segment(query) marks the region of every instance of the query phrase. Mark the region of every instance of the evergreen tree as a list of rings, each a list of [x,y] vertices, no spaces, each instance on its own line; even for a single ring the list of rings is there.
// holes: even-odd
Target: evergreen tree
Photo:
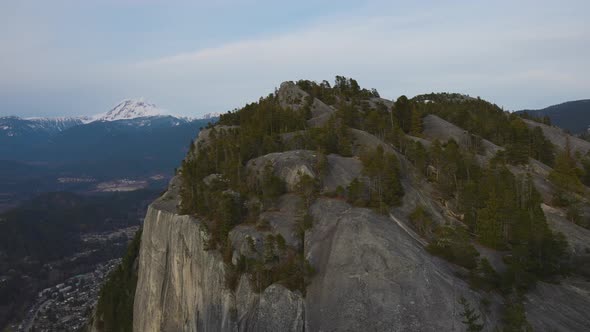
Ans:
[[[576,165],[576,161],[571,151],[569,139],[567,138],[565,150],[556,156],[554,167],[549,176],[549,179],[557,186],[571,191],[580,192],[584,190],[578,174],[580,173]]]
[[[422,235],[426,235],[431,231],[432,221],[431,217],[423,206],[419,204],[409,216],[410,221],[412,222],[418,233]]]
[[[467,332],[478,332],[483,330],[484,324],[477,323],[480,319],[480,315],[476,313],[474,309],[473,310],[467,300],[463,296],[459,300],[459,304],[463,305],[463,311],[460,316],[463,317],[462,323],[466,325]]]
[[[363,190],[364,192],[363,184],[358,178],[354,178],[350,183],[347,188],[347,201],[351,204],[358,206],[365,206],[365,203],[362,196],[363,196]]]
[[[383,213],[388,206],[397,205],[401,202],[401,198],[403,195],[403,189],[399,180],[399,167],[397,159],[393,154],[384,152],[384,147],[380,145],[373,151],[371,151],[362,156],[363,168],[364,174],[368,176],[371,182],[370,191],[370,201],[372,206],[379,209]]]
[[[418,108],[417,108],[415,104],[412,103],[411,108],[411,121],[410,134],[416,136],[421,136],[422,132],[422,115]]]
[[[523,305],[519,302],[511,301],[507,300],[504,305],[504,313],[503,322],[504,320],[503,332],[528,332],[532,331],[532,329],[526,318],[526,313]]]
[[[395,115],[399,121],[400,126],[405,133],[410,132],[412,124],[412,118],[411,103],[406,96],[400,96],[396,101],[394,105],[394,109]]]

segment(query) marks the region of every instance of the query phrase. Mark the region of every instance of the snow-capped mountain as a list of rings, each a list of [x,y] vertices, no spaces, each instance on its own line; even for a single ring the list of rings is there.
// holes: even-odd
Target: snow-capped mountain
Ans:
[[[32,127],[39,129],[44,129],[48,131],[59,132],[67,129],[74,126],[82,124],[83,122],[81,118],[73,117],[67,117],[45,118],[24,118],[31,122]]]
[[[128,99],[121,102],[114,107],[110,111],[92,116],[72,117],[40,118],[23,118],[12,116],[0,117],[0,138],[4,137],[8,139],[12,137],[35,136],[51,136],[67,130],[73,127],[82,126],[80,129],[88,128],[89,125],[105,124],[109,123],[115,126],[125,126],[129,128],[150,127],[158,128],[165,127],[173,127],[192,122],[202,120],[214,120],[220,115],[217,113],[210,113],[198,118],[176,116],[167,111],[160,109],[155,105],[147,102],[142,99]]]
[[[203,119],[212,119],[220,117],[220,115],[223,113],[215,112],[210,112],[212,113],[207,113],[200,118]]]
[[[146,117],[164,116],[168,115],[173,116],[170,114],[166,114],[163,110],[159,109],[156,105],[143,101],[143,99],[136,100],[132,99],[128,99],[123,101],[108,112],[96,115],[92,117],[92,121],[108,121],[127,120]]]
[[[7,116],[3,117],[0,117],[0,135],[3,136],[13,137],[18,136],[29,135],[34,133],[39,134],[47,134],[52,135],[63,131],[75,126],[83,124],[83,121],[79,118],[70,117],[48,118],[22,118],[14,116]]]

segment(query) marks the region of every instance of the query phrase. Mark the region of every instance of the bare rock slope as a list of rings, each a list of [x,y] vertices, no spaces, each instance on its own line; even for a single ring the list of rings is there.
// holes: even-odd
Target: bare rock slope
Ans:
[[[423,247],[388,218],[378,215],[367,209],[353,208],[344,202],[333,199],[320,199],[310,208],[316,220],[313,230],[306,235],[306,256],[317,270],[304,298],[299,292],[292,292],[277,283],[258,294],[252,290],[246,277],[242,277],[235,293],[224,287],[224,263],[218,252],[202,250],[206,236],[200,229],[200,221],[192,217],[178,215],[174,208],[178,200],[169,193],[151,205],[145,220],[139,259],[139,277],[134,307],[134,331],[356,331],[361,330],[384,331],[405,331],[409,330],[432,331],[461,331],[462,325],[456,301],[458,296],[466,296],[473,304],[479,304],[479,295],[471,290],[465,282],[454,276],[452,268],[445,262],[428,254]],[[492,322],[498,320],[493,314],[485,320]]]
[[[261,176],[269,166],[273,173],[285,181],[288,193],[281,196],[273,209],[265,211],[259,217],[269,222],[263,231],[252,224],[242,224],[232,229],[229,235],[234,261],[239,254],[247,255],[252,246],[261,249],[268,234],[281,234],[288,245],[303,247],[303,254],[316,271],[304,293],[289,290],[276,282],[259,293],[254,290],[247,275],[242,275],[233,291],[225,285],[226,265],[218,251],[204,249],[207,237],[201,226],[202,220],[179,213],[178,179],[173,179],[166,193],[151,205],[145,219],[139,258],[139,271],[134,308],[134,332],[163,331],[465,331],[458,299],[463,295],[481,314],[487,332],[501,324],[500,309],[502,300],[499,296],[475,292],[458,274],[459,268],[430,254],[424,247],[425,242],[409,229],[409,215],[418,204],[424,206],[437,224],[452,221],[453,217],[432,195],[430,186],[401,154],[377,137],[361,130],[351,129],[351,135],[354,139],[353,157],[326,155],[327,167],[321,174],[317,169],[317,156],[314,151],[296,150],[268,154],[248,161],[246,166],[251,177]],[[300,215],[300,196],[294,193],[301,176],[306,175],[319,180],[324,194],[346,186],[356,178],[363,179],[362,164],[358,157],[364,149],[374,148],[380,145],[400,159],[401,182],[405,192],[402,204],[384,216],[369,209],[354,207],[339,198],[319,197],[305,212],[313,216],[313,225],[305,233],[301,244],[293,229]],[[590,316],[584,314],[590,306],[588,282],[567,279],[562,285],[541,284],[525,301],[526,312],[535,330],[589,330]],[[475,139],[470,133],[436,116],[430,115],[424,119],[424,138],[417,139],[427,145],[436,139],[446,141],[452,138],[462,147],[469,148]],[[290,81],[281,85],[278,94],[281,105],[299,111],[310,96]],[[312,119],[307,122],[311,126],[319,126],[330,118],[334,110],[315,98],[311,103]],[[486,162],[501,148],[485,140],[481,140],[481,161]],[[572,243],[576,251],[584,250],[585,234],[576,234],[580,238]],[[212,134],[211,130],[202,132],[196,144],[206,144]],[[562,217],[556,213],[550,223],[563,223]],[[485,309],[482,301],[484,297],[491,301]]]
[[[564,150],[568,141],[572,150],[580,152],[583,155],[587,154],[590,150],[590,142],[581,139],[568,134],[562,129],[557,127],[551,126],[546,125],[541,123],[526,119],[524,119],[525,123],[530,127],[537,127],[541,128],[545,137],[551,141],[555,145],[562,150]]]
[[[303,297],[279,285],[273,285],[259,294],[252,291],[246,278],[242,278],[235,293],[228,290],[224,285],[225,269],[224,262],[218,252],[204,250],[206,236],[200,227],[200,221],[192,217],[178,214],[176,207],[178,200],[174,181],[168,192],[150,206],[145,219],[139,258],[139,274],[134,305],[134,331],[283,331],[302,331],[303,318]]]

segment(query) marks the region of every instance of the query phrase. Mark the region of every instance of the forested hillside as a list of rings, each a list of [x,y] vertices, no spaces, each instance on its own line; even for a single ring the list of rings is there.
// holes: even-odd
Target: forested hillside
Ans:
[[[571,101],[547,107],[543,109],[531,110],[523,110],[516,112],[525,117],[540,120],[545,123],[558,126],[574,134],[581,134],[586,133],[590,125],[590,100],[586,99],[582,100]]]
[[[470,287],[459,292],[466,297],[445,299],[436,309],[430,305],[441,299],[429,293],[423,294],[416,315],[442,313],[460,303],[464,326],[471,331],[490,330],[519,331],[540,327],[587,326],[588,322],[562,303],[560,317],[546,315],[527,299],[538,294],[537,286],[568,281],[587,272],[589,248],[578,240],[588,224],[589,157],[554,145],[538,127],[530,127],[523,119],[479,98],[447,93],[422,95],[410,99],[402,95],[394,101],[381,98],[377,90],[362,89],[354,79],[337,76],[334,84],[310,81],[286,82],[274,93],[242,108],[222,115],[217,125],[202,130],[179,169],[177,179],[154,208],[182,215],[194,217],[205,237],[202,249],[223,260],[224,290],[238,297],[246,286],[261,297],[276,284],[286,288],[291,297],[301,296],[310,315],[301,319],[317,328],[332,328],[341,324],[358,324],[357,315],[343,317],[343,312],[375,292],[382,293],[380,281],[370,281],[368,271],[399,270],[398,262],[409,259],[425,270],[420,276],[387,274],[382,279],[396,283],[404,281],[409,289],[423,289],[418,280],[432,273],[447,273],[452,286],[438,280],[437,288],[456,293],[457,282]],[[352,265],[368,272],[358,279],[366,293],[356,294],[357,287],[322,292],[327,283],[350,287],[339,268],[346,269],[359,254],[369,260]],[[147,303],[156,307],[160,302],[141,290],[152,276],[142,277],[141,263],[134,313]],[[443,328],[453,325],[454,316],[436,321],[412,322],[410,318],[400,323]],[[335,319],[327,321],[313,314],[314,308],[328,311]],[[344,292],[354,292],[345,304],[334,299]],[[142,316],[135,321],[150,327],[153,319]],[[383,265],[370,263],[377,255],[390,263]],[[375,324],[398,317],[384,315],[376,318]],[[382,304],[373,304],[361,310],[383,310]],[[428,254],[442,258],[451,264],[441,265]],[[168,324],[180,324],[172,318],[156,318]],[[375,233],[369,236],[355,228],[365,227]],[[397,239],[378,237],[376,233],[393,234]],[[405,296],[392,291],[391,302]],[[160,250],[148,243],[141,251]],[[344,237],[349,246],[337,247]],[[571,229],[580,229],[573,238]],[[582,298],[585,307],[590,299]]]
[[[139,227],[141,218],[145,213],[147,204],[157,196],[157,192],[148,189],[127,193],[111,193],[88,196],[65,192],[49,193],[40,195],[16,208],[0,214],[0,313],[0,326],[4,327],[9,322],[23,318],[41,290],[63,282],[67,278],[94,270],[96,265],[122,256],[128,239],[120,230]]]

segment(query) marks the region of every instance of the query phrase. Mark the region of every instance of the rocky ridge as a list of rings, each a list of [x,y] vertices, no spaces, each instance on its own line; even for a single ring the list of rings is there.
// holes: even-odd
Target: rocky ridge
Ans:
[[[463,296],[482,313],[487,331],[500,322],[499,309],[502,300],[494,295],[486,308],[482,304],[483,294],[472,290],[460,275],[465,271],[427,253],[420,238],[409,229],[409,214],[417,204],[424,205],[437,223],[453,222],[454,217],[449,209],[433,198],[429,184],[417,177],[412,165],[393,148],[373,135],[360,130],[352,129],[355,145],[352,158],[328,154],[328,170],[321,176],[313,167],[314,151],[299,150],[268,154],[249,161],[246,166],[254,174],[259,174],[265,165],[271,164],[274,174],[286,182],[288,193],[282,196],[276,210],[264,212],[262,216],[268,221],[269,229],[261,230],[252,225],[240,225],[232,230],[229,237],[232,242],[234,262],[239,254],[250,255],[252,248],[246,239],[253,239],[255,247],[261,248],[267,234],[281,234],[289,244],[297,245],[297,240],[292,232],[297,214],[294,209],[299,198],[293,192],[301,176],[305,174],[313,178],[322,177],[322,192],[328,193],[360,176],[362,166],[357,157],[364,148],[380,145],[397,156],[401,164],[402,183],[405,193],[402,206],[392,209],[390,216],[380,215],[369,209],[356,207],[336,198],[323,197],[316,200],[308,210],[314,218],[313,227],[304,234],[304,256],[316,270],[305,293],[290,290],[279,284],[273,284],[259,294],[253,290],[246,275],[241,277],[234,292],[223,285],[226,267],[219,252],[203,250],[207,237],[198,218],[179,214],[179,180],[175,178],[164,195],[151,205],[145,220],[139,259],[139,276],[134,307],[134,331],[356,331],[360,330],[383,331],[460,331],[464,329],[457,302],[458,297]],[[581,313],[580,308],[590,308],[589,284],[585,281],[567,280],[561,285],[542,284],[527,297],[526,308],[529,319],[535,330],[561,329],[570,330],[590,328],[590,319]],[[435,116],[427,116],[424,120],[424,141],[454,139],[467,147],[473,143],[473,135]],[[310,95],[288,81],[282,84],[278,94],[282,106],[298,110]],[[314,98],[311,104],[312,117],[307,123],[312,127],[324,124],[335,109]],[[588,238],[583,232],[570,231],[565,234],[579,253]],[[485,163],[501,148],[484,139],[480,156]],[[206,143],[209,131],[203,130],[194,144]],[[549,217],[551,226],[563,231],[560,226]],[[571,292],[576,301],[570,301],[567,292]],[[543,305],[551,301],[553,310]]]

